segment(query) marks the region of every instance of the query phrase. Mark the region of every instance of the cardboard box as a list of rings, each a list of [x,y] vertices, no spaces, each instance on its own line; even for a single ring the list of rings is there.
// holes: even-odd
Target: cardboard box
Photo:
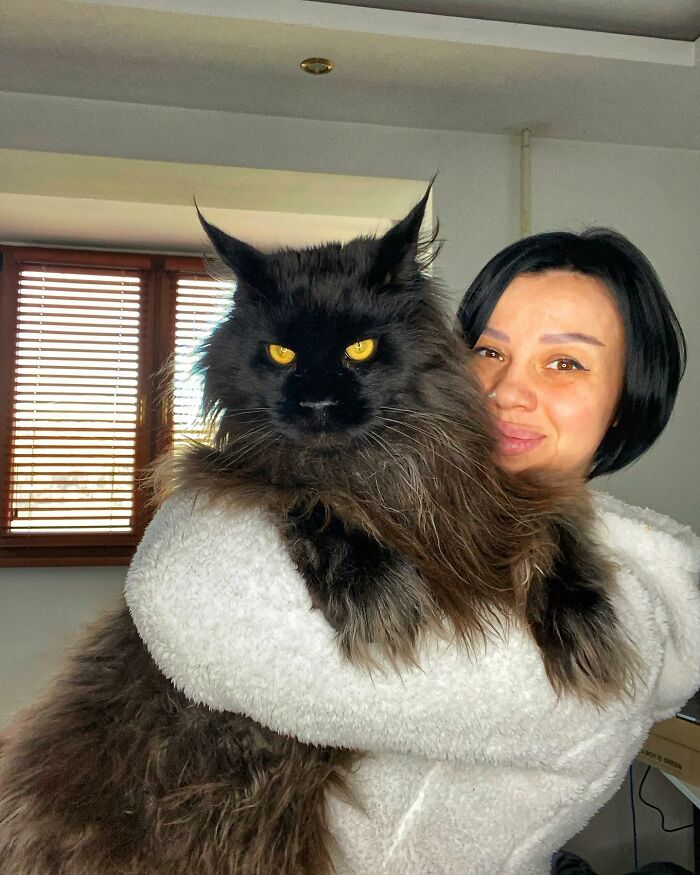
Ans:
[[[654,766],[692,785],[700,785],[700,724],[677,717],[675,717],[654,725],[637,759],[646,764]]]

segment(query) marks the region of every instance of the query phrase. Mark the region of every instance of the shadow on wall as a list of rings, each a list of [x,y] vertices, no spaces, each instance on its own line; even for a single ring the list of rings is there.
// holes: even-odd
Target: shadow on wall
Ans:
[[[5,725],[16,712],[33,701],[56,671],[60,670],[65,651],[75,639],[84,625],[96,619],[100,614],[118,605],[123,588],[126,568],[118,566],[101,567],[31,568],[0,568],[0,708],[0,726]]]

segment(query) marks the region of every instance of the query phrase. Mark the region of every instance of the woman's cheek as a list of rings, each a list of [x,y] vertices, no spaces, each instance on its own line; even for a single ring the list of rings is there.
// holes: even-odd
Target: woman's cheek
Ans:
[[[468,366],[471,371],[478,379],[484,388],[487,388],[485,380],[486,376],[483,365],[484,360],[482,356],[475,356],[469,360],[469,364]]]
[[[585,460],[593,456],[605,432],[607,420],[600,395],[585,386],[568,386],[566,391],[558,391],[550,400],[550,419],[557,435],[558,452],[570,459],[572,463]]]

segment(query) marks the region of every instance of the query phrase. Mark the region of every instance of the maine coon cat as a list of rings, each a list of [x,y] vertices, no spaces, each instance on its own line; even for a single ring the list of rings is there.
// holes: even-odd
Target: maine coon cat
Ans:
[[[436,286],[427,275],[419,235],[428,194],[383,237],[265,254],[201,220],[219,255],[237,279],[234,307],[203,347],[204,412],[214,430],[211,444],[194,444],[162,465],[157,475],[162,493],[186,487],[218,501],[265,509],[282,534],[315,606],[333,627],[344,656],[369,668],[418,662],[422,636],[429,631],[471,645],[513,623],[530,631],[555,690],[599,701],[627,690],[633,680],[635,658],[617,623],[612,603],[613,573],[591,539],[591,507],[579,487],[508,477],[496,468],[490,426],[479,389],[469,372],[469,351],[449,327]],[[0,761],[0,857],[5,875],[323,875],[331,871],[332,840],[324,806],[328,792],[352,795],[351,769],[362,753],[317,747],[281,736],[242,715],[214,712],[189,702],[155,667],[125,609],[95,628],[51,692],[7,732]]]

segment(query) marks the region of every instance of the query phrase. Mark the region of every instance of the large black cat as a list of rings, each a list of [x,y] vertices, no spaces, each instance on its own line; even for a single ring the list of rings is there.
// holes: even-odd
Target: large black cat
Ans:
[[[591,508],[581,487],[510,478],[496,467],[490,425],[464,343],[451,331],[435,285],[426,274],[419,236],[428,195],[383,237],[264,254],[201,220],[219,255],[236,277],[234,307],[203,347],[204,412],[214,431],[211,444],[192,444],[159,468],[161,494],[184,486],[221,501],[264,508],[283,534],[313,602],[336,631],[343,654],[364,665],[383,658],[397,666],[415,660],[419,641],[428,630],[469,644],[512,622],[531,631],[554,689],[600,701],[629,687],[634,673],[634,656],[619,629],[611,602],[612,572],[590,538]],[[325,794],[350,791],[349,769],[361,753],[319,748],[280,736],[241,715],[211,712],[188,701],[158,672],[124,610],[96,629],[49,696],[7,732],[0,765],[0,853],[4,875],[271,875],[325,875],[331,868]]]

